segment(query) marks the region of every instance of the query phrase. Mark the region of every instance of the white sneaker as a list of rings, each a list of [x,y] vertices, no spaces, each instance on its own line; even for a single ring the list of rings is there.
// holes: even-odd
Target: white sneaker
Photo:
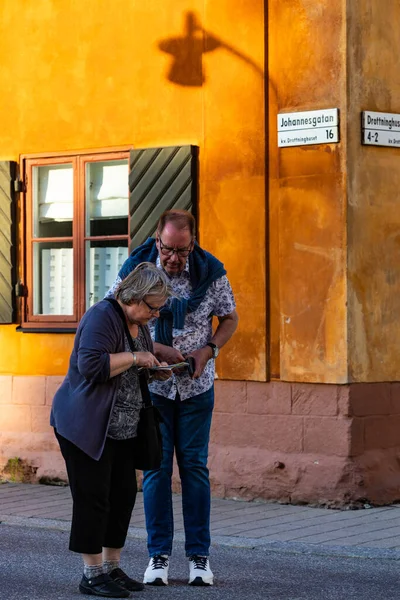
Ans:
[[[190,573],[189,578],[189,585],[198,586],[208,586],[213,585],[213,574],[210,568],[209,563],[208,557],[195,555],[189,558]]]
[[[143,583],[150,585],[159,586],[168,585],[168,581],[169,559],[168,555],[158,555],[150,558],[149,564],[145,572],[144,576]]]

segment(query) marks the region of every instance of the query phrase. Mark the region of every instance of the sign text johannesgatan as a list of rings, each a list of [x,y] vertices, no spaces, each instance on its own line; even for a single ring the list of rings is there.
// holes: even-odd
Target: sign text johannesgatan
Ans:
[[[278,114],[278,146],[283,147],[318,144],[335,143],[339,141],[339,109],[335,108],[333,109],[327,109],[289,113],[282,113]]]

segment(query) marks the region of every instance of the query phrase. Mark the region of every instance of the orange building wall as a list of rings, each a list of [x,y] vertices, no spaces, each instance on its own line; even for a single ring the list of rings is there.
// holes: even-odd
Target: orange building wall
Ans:
[[[400,43],[397,24],[400,19],[400,5],[390,0],[383,5],[376,0],[347,1],[315,0],[269,0],[269,184],[270,198],[271,372],[284,380],[330,383],[398,381],[400,377],[398,354],[400,334],[400,279],[398,265],[400,213],[400,150],[396,148],[366,147],[361,144],[361,112],[365,110],[400,113],[400,74],[399,67]],[[339,107],[341,140],[338,144],[276,149],[276,113],[285,112]]]
[[[346,383],[347,376],[346,263],[346,135],[339,143],[277,149],[277,113],[339,107],[344,123],[346,119],[346,61],[345,17],[342,13],[343,3],[330,0],[269,0],[269,27],[268,53],[269,73],[269,167],[271,270],[271,343],[272,353],[271,372],[286,381],[330,383]]]
[[[360,114],[363,110],[400,113],[400,39],[399,35],[400,7],[399,2],[389,1],[382,4],[372,0],[363,0],[349,6],[348,17],[349,110],[348,115],[348,157],[349,173],[348,177],[349,301],[349,375],[351,381],[400,381],[399,341],[400,337],[400,272],[399,268],[400,230],[400,148],[394,148],[361,146]]]
[[[9,91],[2,96],[0,158],[18,160],[21,154],[121,146],[148,147],[191,143],[200,146],[200,179],[199,230],[200,243],[224,261],[237,298],[240,321],[239,330],[218,361],[218,375],[223,378],[265,380],[267,371],[266,340],[265,179],[264,92],[263,74],[264,54],[264,16],[262,0],[221,0],[217,3],[207,0],[149,0],[145,2],[120,0],[88,0],[84,2],[49,0],[38,0],[34,3],[16,0],[4,8],[0,25],[0,89]],[[20,334],[11,326],[0,326],[1,361],[0,375],[64,375],[74,336],[65,334]]]
[[[224,496],[339,505],[381,504],[397,500],[400,482],[399,455],[400,389],[398,371],[399,308],[398,235],[400,215],[398,207],[400,150],[360,146],[360,110],[400,111],[399,43],[396,26],[400,17],[399,3],[388,0],[384,8],[375,0],[268,0],[268,144],[269,228],[265,229],[264,171],[263,4],[260,0],[145,2],[85,2],[82,9],[78,3],[40,0],[28,11],[21,0],[15,0],[0,24],[0,51],[10,62],[0,72],[1,88],[13,90],[2,98],[9,104],[1,114],[0,158],[18,158],[19,153],[122,145],[149,146],[185,143],[199,144],[201,169],[199,218],[201,243],[225,260],[238,301],[240,328],[218,362],[219,378],[243,378],[249,381],[217,381],[209,463],[213,493]],[[17,334],[14,326],[1,326],[0,467],[12,456],[21,456],[40,474],[65,476],[63,463],[48,421],[52,397],[66,370],[72,335]],[[341,113],[340,144],[277,149],[276,116],[278,112],[339,107]],[[182,46],[180,37],[200,20],[205,30],[202,64],[192,46]],[[271,376],[285,380],[266,382],[266,330],[270,328]],[[173,63],[165,51],[179,49],[180,61]],[[265,297],[267,267],[271,298]],[[385,383],[356,383],[383,379]]]

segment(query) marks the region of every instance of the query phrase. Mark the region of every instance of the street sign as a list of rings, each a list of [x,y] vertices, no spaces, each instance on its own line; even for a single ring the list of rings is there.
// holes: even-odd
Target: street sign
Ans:
[[[362,144],[367,145],[394,147],[400,147],[400,114],[392,113],[385,113],[369,111],[362,111]]]
[[[335,143],[339,142],[339,110],[336,108],[332,109],[328,109],[290,113],[281,113],[277,115],[278,123],[278,147],[283,147],[318,144]]]

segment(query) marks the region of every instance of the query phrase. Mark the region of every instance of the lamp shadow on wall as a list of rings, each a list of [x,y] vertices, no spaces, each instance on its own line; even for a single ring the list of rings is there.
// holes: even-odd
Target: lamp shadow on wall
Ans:
[[[193,12],[187,12],[185,16],[184,33],[182,36],[168,38],[160,41],[157,45],[161,51],[171,56],[171,65],[167,76],[168,80],[177,85],[188,87],[201,87],[205,84],[206,80],[203,63],[203,55],[214,51],[218,49],[224,49],[245,62],[259,74],[262,79],[264,79],[264,71],[251,58],[246,55],[204,29]]]

